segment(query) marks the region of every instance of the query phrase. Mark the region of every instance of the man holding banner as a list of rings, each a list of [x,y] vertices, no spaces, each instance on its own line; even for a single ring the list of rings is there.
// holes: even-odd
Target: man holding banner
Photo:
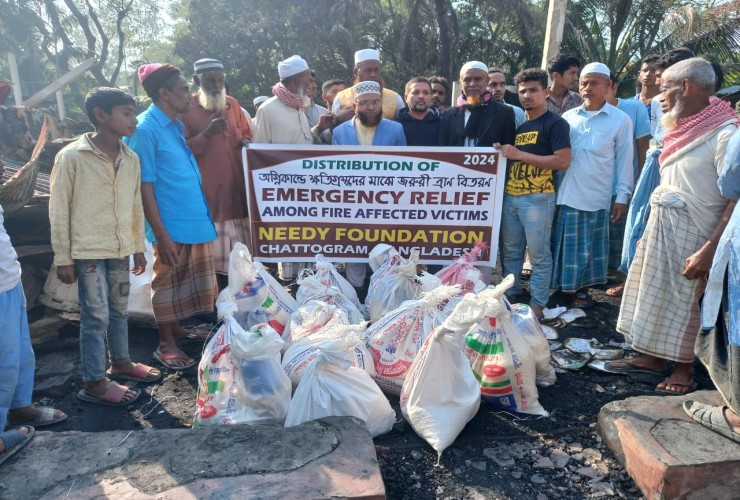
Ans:
[[[398,122],[382,118],[381,85],[374,81],[365,81],[357,84],[353,87],[354,93],[354,102],[352,108],[356,114],[354,118],[336,127],[333,133],[333,145],[389,146],[406,146],[406,140],[404,130]],[[364,285],[366,274],[366,265],[362,263],[347,263],[345,267],[346,276],[351,285],[356,288],[360,288]]]

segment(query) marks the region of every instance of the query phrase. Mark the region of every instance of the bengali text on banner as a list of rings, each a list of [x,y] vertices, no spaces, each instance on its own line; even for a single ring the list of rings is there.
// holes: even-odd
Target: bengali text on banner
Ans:
[[[372,147],[358,146],[302,146],[251,144],[243,154],[252,240],[250,249],[254,257],[266,262],[312,261],[316,254],[322,254],[330,260],[349,262],[366,262],[368,254],[375,245],[383,243],[393,246],[406,257],[414,249],[420,250],[420,264],[446,264],[471,249],[476,242],[483,241],[489,247],[479,261],[484,265],[495,266],[505,174],[505,161],[499,162],[499,153],[492,148]]]

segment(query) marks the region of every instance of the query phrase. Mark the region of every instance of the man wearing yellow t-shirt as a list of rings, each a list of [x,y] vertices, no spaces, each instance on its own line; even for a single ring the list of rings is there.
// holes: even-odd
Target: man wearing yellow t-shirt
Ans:
[[[533,68],[524,70],[515,76],[520,101],[526,112],[527,121],[518,127],[514,145],[496,145],[508,161],[507,179],[503,203],[501,227],[501,256],[504,276],[511,274],[520,277],[524,260],[525,248],[529,249],[532,272],[530,280],[531,294],[530,306],[539,318],[548,303],[553,265],[550,243],[551,230],[556,204],[556,189],[554,179],[554,170],[565,170],[570,163],[571,153],[568,123],[554,113],[547,110],[545,102],[548,79],[547,73],[540,69]],[[507,293],[512,299],[522,293],[519,281]]]

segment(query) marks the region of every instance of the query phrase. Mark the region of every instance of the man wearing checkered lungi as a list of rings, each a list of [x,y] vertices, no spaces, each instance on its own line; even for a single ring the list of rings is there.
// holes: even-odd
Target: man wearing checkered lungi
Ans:
[[[606,283],[609,242],[609,222],[616,222],[625,215],[634,182],[632,170],[633,156],[633,125],[626,114],[606,102],[607,91],[611,82],[609,68],[601,63],[590,63],[583,68],[579,82],[580,93],[584,100],[582,105],[566,112],[562,117],[569,123],[572,157],[570,165],[561,178],[557,199],[557,211],[553,229],[553,289],[561,288],[563,292],[574,295],[571,304],[576,307],[588,307],[594,304],[587,291],[590,286]],[[612,181],[616,184],[616,200],[612,206]]]

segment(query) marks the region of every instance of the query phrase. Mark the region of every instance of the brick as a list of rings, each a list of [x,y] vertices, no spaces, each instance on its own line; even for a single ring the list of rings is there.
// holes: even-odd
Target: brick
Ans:
[[[690,399],[714,405],[723,405],[721,396],[715,391],[698,391],[685,396],[641,396],[613,402],[603,406],[598,419],[598,432],[648,500],[677,499],[696,499],[707,500],[727,498],[728,491],[740,491],[740,446],[694,422],[683,410],[682,405],[685,400]]]

